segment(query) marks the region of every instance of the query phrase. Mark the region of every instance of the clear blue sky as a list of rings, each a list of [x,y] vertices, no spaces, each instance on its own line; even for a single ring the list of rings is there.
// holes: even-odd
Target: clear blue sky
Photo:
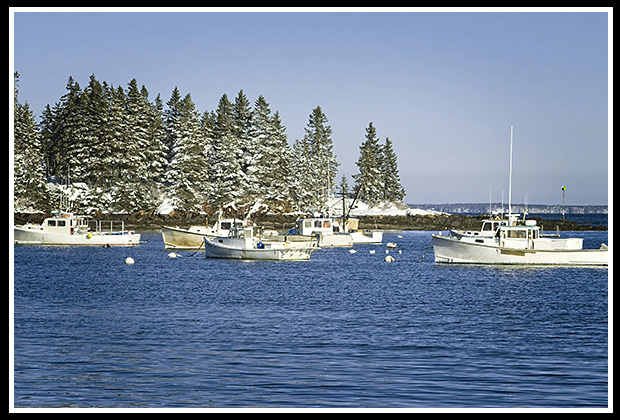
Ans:
[[[101,81],[124,86],[134,77],[149,90],[152,100],[159,92],[165,103],[176,85],[183,95],[190,93],[200,112],[215,109],[223,93],[233,99],[242,88],[252,103],[262,93],[273,111],[279,110],[290,143],[303,136],[310,112],[319,104],[329,119],[341,174],[357,174],[356,162],[367,125],[372,120],[382,141],[389,136],[399,157],[400,176],[410,203],[488,202],[490,189],[494,201],[507,200],[510,124],[514,122],[513,202],[546,203],[562,203],[561,185],[567,185],[566,204],[608,204],[608,76],[608,18],[605,8],[595,12],[511,13],[482,12],[316,13],[269,13],[161,12],[34,13],[17,10],[14,16],[14,70],[21,74],[19,102],[28,102],[36,115],[62,97],[69,75],[84,87],[92,73]]]

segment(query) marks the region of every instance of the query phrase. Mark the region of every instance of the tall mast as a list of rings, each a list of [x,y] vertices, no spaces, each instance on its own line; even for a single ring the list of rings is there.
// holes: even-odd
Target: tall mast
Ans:
[[[512,157],[513,151],[513,125],[511,122],[511,126],[510,147],[510,153],[509,174],[509,195],[508,199],[509,215],[509,219],[511,215],[511,195],[512,173]]]

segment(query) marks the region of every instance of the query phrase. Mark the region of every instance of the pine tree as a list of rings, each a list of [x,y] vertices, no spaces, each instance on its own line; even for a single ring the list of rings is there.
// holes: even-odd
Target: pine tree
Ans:
[[[292,183],[291,159],[292,161],[291,152],[285,132],[286,128],[282,124],[278,110],[270,119],[269,131],[268,156],[271,156],[270,160],[264,159],[265,171],[263,178],[263,183],[266,189],[265,194],[268,199],[277,200],[288,200],[290,196],[289,188]]]
[[[240,90],[233,105],[233,146],[240,152],[235,156],[238,160],[238,164],[243,175],[238,177],[238,196],[243,197],[256,192],[258,188],[258,182],[256,176],[257,169],[256,152],[256,145],[254,140],[251,136],[252,114],[251,105],[245,94]]]
[[[13,185],[14,205],[15,209],[34,209],[49,208],[49,197],[47,191],[41,137],[35,122],[34,116],[28,104],[19,104],[17,99],[18,91],[17,86],[19,79],[19,74],[14,72],[14,119],[13,164],[14,172]]]
[[[220,99],[216,113],[215,123],[213,131],[213,138],[211,144],[210,169],[211,189],[211,201],[214,206],[219,207],[223,206],[240,197],[244,191],[239,190],[243,182],[242,179],[245,175],[242,170],[240,157],[241,153],[234,130],[234,118],[232,106],[225,93]]]
[[[337,171],[339,165],[333,152],[333,145],[331,137],[332,133],[331,126],[327,125],[328,120],[319,105],[310,114],[308,125],[305,129],[304,143],[309,147],[309,161],[313,163],[308,169],[308,176],[313,180],[309,192],[314,202],[317,209],[322,209],[335,191],[335,178]]]
[[[405,190],[402,186],[400,180],[396,154],[393,149],[392,143],[387,137],[385,143],[382,149],[381,170],[383,177],[383,190],[384,192],[383,199],[387,201],[402,201],[405,195]]]
[[[74,150],[79,142],[78,136],[82,118],[79,114],[79,104],[81,93],[80,85],[70,76],[66,86],[67,92],[51,110],[48,104],[44,112],[41,124],[45,155],[45,159],[48,164],[48,176],[66,178],[72,165],[76,167],[78,162],[73,158],[75,154]],[[74,169],[73,174],[79,177],[80,173]]]
[[[383,184],[381,168],[381,152],[382,148],[379,144],[375,127],[371,121],[366,129],[366,140],[360,145],[360,155],[357,164],[359,172],[354,178],[356,182],[355,190],[360,192],[360,199],[366,202],[371,206],[376,205],[383,197]]]
[[[289,190],[291,176],[290,163],[291,157],[284,126],[283,126],[278,112],[272,115],[267,102],[262,95],[256,100],[254,110],[252,114],[252,125],[250,135],[254,145],[253,154],[253,159],[255,163],[252,167],[256,187],[251,193],[259,194],[269,200],[285,200],[289,198]]]
[[[311,151],[311,146],[306,136],[301,140],[296,140],[293,146],[291,163],[294,175],[292,181],[289,191],[290,196],[300,210],[309,212],[317,210],[317,202],[313,192],[316,181],[314,178],[313,163],[313,157]]]
[[[174,134],[174,141],[171,152],[172,159],[169,163],[169,178],[171,199],[174,206],[184,210],[193,210],[204,203],[206,199],[205,191],[208,180],[208,162],[205,150],[205,145],[200,122],[200,116],[189,94],[176,104],[175,118],[172,126],[168,127],[169,132]]]

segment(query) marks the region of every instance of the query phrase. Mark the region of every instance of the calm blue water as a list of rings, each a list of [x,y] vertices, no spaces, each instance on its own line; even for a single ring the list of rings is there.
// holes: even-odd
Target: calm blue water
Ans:
[[[417,263],[430,241],[430,232],[404,232],[384,235],[384,242],[395,241],[403,253],[393,253],[397,262],[384,263],[385,246],[356,246],[358,254],[350,254],[348,249],[323,249],[306,262],[246,262],[206,259],[202,253],[169,259],[159,236],[136,248],[80,248],[14,247],[14,406],[19,407],[524,407],[606,407],[608,403],[608,270],[588,268],[525,268],[434,265],[432,246],[422,263]],[[574,232],[570,236],[584,236],[584,247],[597,247],[607,240],[607,232]],[[135,259],[134,266],[123,263],[128,255]]]

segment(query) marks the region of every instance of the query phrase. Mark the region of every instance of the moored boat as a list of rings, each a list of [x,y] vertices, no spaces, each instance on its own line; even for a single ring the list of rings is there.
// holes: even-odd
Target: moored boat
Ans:
[[[513,127],[511,123],[508,215],[507,219],[493,219],[485,220],[480,231],[452,231],[447,235],[438,234],[432,236],[432,241],[436,262],[443,263],[502,264],[533,265],[559,265],[608,266],[608,246],[602,243],[599,249],[583,249],[583,238],[573,238],[545,237],[540,227],[536,225],[536,220],[525,220],[525,214],[521,220],[518,214],[512,214],[511,207],[512,149],[513,139]]]
[[[568,238],[544,237],[540,228],[534,220],[517,219],[516,215],[511,215],[509,222],[497,225],[497,229],[490,236],[486,231],[479,235],[432,235],[432,240],[435,256],[435,261],[439,263],[504,264],[533,265],[568,265],[591,266],[608,266],[608,247],[603,243],[599,249],[583,249],[583,238]]]
[[[86,246],[132,246],[139,245],[141,234],[124,229],[124,221],[96,221],[95,230],[91,230],[88,225],[88,218],[84,216],[79,216],[66,212],[52,212],[52,216],[45,219],[42,224],[28,224],[14,226],[14,244],[21,245],[48,245],[75,246],[79,245]],[[122,225],[120,230],[113,230],[115,223]]]
[[[296,222],[295,226],[289,230],[288,235],[300,235],[310,237],[319,236],[319,247],[349,247],[353,246],[353,239],[351,234],[344,232],[339,223],[336,219],[329,217],[307,217],[305,218],[299,218]]]
[[[203,246],[205,237],[228,236],[229,230],[234,227],[241,228],[245,223],[238,219],[220,219],[218,216],[218,220],[210,227],[207,222],[204,226],[192,226],[186,229],[177,227],[167,226],[162,226],[161,231],[165,249],[197,249]]]
[[[230,229],[228,236],[211,238],[207,237],[204,238],[205,256],[209,258],[219,258],[253,260],[308,260],[311,254],[319,249],[316,237],[301,241],[297,240],[290,240],[290,237],[271,237],[263,238],[258,229],[254,225],[240,228],[234,227]]]

